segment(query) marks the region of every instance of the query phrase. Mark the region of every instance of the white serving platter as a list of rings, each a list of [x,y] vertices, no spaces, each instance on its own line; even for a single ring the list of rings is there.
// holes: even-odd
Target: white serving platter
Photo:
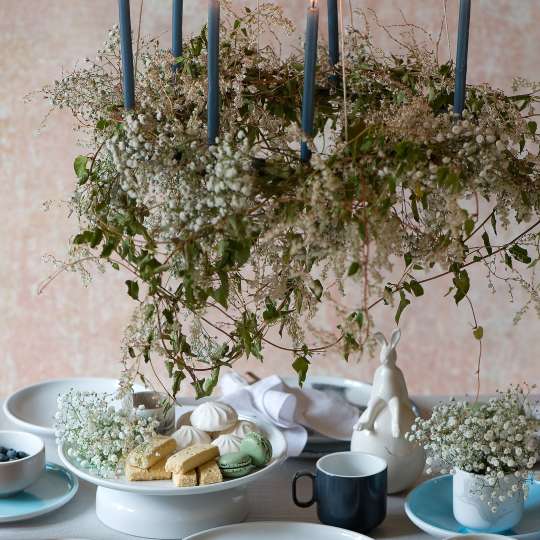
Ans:
[[[218,484],[188,488],[178,488],[170,481],[129,482],[123,478],[115,479],[105,479],[97,477],[92,471],[81,468],[77,461],[67,456],[66,448],[59,448],[59,455],[66,468],[79,477],[97,486],[96,497],[96,513],[99,520],[107,526],[123,533],[141,537],[168,540],[176,540],[206,529],[245,521],[249,511],[248,485],[271,473],[284,462],[287,456],[287,447],[285,438],[277,428],[271,424],[257,418],[256,423],[270,440],[273,450],[272,459],[268,465],[242,478],[227,480]],[[256,421],[251,416],[240,415],[241,419]]]
[[[54,438],[54,415],[57,409],[57,399],[59,395],[67,392],[71,389],[82,391],[94,391],[100,393],[115,393],[118,388],[119,383],[117,379],[107,378],[67,378],[49,380],[26,387],[14,392],[4,403],[4,413],[10,421],[22,429],[43,437]],[[140,385],[135,385],[135,391],[140,391],[145,389]]]
[[[274,468],[284,462],[287,456],[287,448],[286,441],[282,433],[274,426],[267,422],[240,414],[239,418],[255,422],[268,438],[272,446],[273,452],[272,458],[268,465],[242,478],[225,480],[221,483],[204,486],[187,487],[181,488],[175,486],[170,480],[142,481],[131,482],[123,478],[113,479],[105,479],[97,476],[90,470],[82,468],[76,459],[67,456],[67,448],[63,447],[58,448],[59,455],[66,468],[79,477],[95,485],[115,490],[154,496],[174,496],[197,495],[224,491],[244,486],[272,472]]]
[[[198,533],[183,540],[251,540],[255,539],[260,540],[371,540],[371,538],[361,534],[347,530],[314,523],[290,522],[252,522],[225,526]]]

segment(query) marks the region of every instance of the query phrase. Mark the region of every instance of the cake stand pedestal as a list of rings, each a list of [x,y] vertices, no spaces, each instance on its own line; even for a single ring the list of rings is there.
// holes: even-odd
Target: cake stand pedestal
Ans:
[[[99,486],[96,493],[96,514],[100,521],[110,528],[134,536],[163,540],[184,538],[199,531],[229,524],[239,523],[245,520],[249,511],[245,487],[231,489],[226,492],[217,492],[200,495],[189,495],[165,496],[141,494],[112,489]]]

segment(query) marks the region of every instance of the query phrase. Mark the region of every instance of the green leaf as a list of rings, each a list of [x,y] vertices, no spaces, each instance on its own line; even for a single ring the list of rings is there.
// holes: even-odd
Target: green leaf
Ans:
[[[488,254],[488,255],[492,255],[493,251],[491,246],[489,236],[487,232],[485,231],[482,235],[482,239],[484,243],[484,245]]]
[[[358,311],[353,312],[349,315],[349,319],[355,322],[358,326],[360,328],[362,327],[364,319],[364,315],[362,311],[360,310]]]
[[[408,266],[412,263],[412,256],[410,252],[406,253],[405,252],[404,257],[405,265]]]
[[[532,259],[529,257],[527,249],[523,248],[516,244],[512,246],[508,250],[515,260],[527,264],[531,263]]]
[[[97,230],[93,231],[93,235],[92,239],[90,243],[90,247],[93,248],[97,247],[101,242],[103,238],[103,233],[101,229],[95,229]]]
[[[293,362],[292,366],[298,375],[299,384],[301,388],[305,381],[306,377],[310,364],[309,360],[304,356],[299,356]]]
[[[133,298],[133,299],[138,300],[139,288],[138,282],[130,280],[126,280],[125,282],[127,286],[128,290],[128,295]]]
[[[481,340],[483,338],[484,332],[483,328],[482,326],[478,326],[473,330],[473,334],[474,336],[477,340]]]
[[[314,295],[317,299],[319,301],[321,300],[323,292],[323,287],[321,282],[318,279],[313,281],[312,286],[311,284],[310,289]]]
[[[280,313],[277,308],[274,302],[268,297],[265,300],[266,309],[263,313],[263,319],[267,322],[272,322],[280,318]]]
[[[411,207],[414,219],[418,222],[420,222],[420,218],[418,208],[416,196],[411,196]]]
[[[407,306],[411,303],[406,297],[405,293],[402,289],[400,292],[400,301],[395,317],[396,324],[399,324],[399,321],[403,312]]]
[[[491,222],[492,228],[496,236],[497,234],[497,222],[495,213],[494,212],[491,216]]]
[[[423,295],[424,294],[424,290],[420,283],[413,279],[410,283],[410,287],[412,292],[414,296],[419,297]]]
[[[110,124],[110,123],[108,120],[104,119],[99,119],[96,124],[96,128],[98,131],[102,131],[107,128]]]
[[[174,374],[173,378],[172,391],[173,396],[177,396],[176,395],[180,389],[181,383],[184,380],[186,376],[183,371],[176,371]]]
[[[459,270],[454,273],[453,283],[456,289],[454,297],[456,304],[463,300],[469,291],[470,287],[470,279],[468,274],[466,270]]]
[[[94,235],[93,231],[87,230],[88,231],[83,231],[83,232],[76,235],[73,239],[73,244],[77,245],[88,244],[93,240]]]
[[[537,123],[534,121],[531,121],[527,122],[527,128],[531,135],[535,136],[537,129]]]
[[[76,176],[80,179],[80,183],[84,183],[88,178],[87,164],[89,160],[87,156],[80,155],[75,158],[73,166]]]
[[[464,225],[464,230],[467,237],[469,237],[473,231],[475,223],[473,219],[469,217],[465,220]]]
[[[350,277],[356,274],[358,271],[360,267],[359,263],[355,261],[350,266],[348,270],[348,274],[346,274]]]
[[[219,378],[220,370],[219,366],[211,370],[211,376],[204,380],[203,387],[203,392],[205,396],[210,396],[217,385]]]
[[[513,268],[512,262],[512,258],[510,256],[506,251],[504,255],[505,263],[509,268]]]

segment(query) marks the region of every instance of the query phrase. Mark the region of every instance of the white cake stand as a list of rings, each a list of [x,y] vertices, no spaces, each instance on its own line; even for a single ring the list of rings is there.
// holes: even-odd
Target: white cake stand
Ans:
[[[131,482],[124,479],[103,479],[96,476],[90,471],[81,468],[77,461],[69,457],[62,447],[58,449],[61,460],[68,469],[80,478],[98,486],[96,494],[96,515],[106,526],[124,533],[141,537],[159,539],[174,539],[183,538],[200,531],[224,525],[242,522],[246,519],[249,509],[248,501],[246,496],[247,486],[269,473],[285,461],[287,447],[284,435],[274,426],[257,418],[256,423],[270,440],[273,450],[272,460],[267,466],[243,478],[233,479],[217,484],[187,488],[178,488],[170,481]],[[242,416],[243,419],[255,421],[252,417]]]

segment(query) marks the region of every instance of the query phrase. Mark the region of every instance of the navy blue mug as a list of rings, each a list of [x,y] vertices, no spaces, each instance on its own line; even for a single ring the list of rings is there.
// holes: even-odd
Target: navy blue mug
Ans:
[[[365,533],[378,526],[386,518],[387,502],[387,464],[385,460],[374,455],[358,452],[340,452],[327,455],[318,460],[316,464],[316,475],[309,472],[299,472],[295,474],[292,486],[293,501],[299,507],[306,508],[317,502],[318,519],[324,524],[339,527],[361,533]],[[311,499],[306,501],[299,501],[297,494],[297,481],[303,477],[308,477],[312,480],[313,492]]]

